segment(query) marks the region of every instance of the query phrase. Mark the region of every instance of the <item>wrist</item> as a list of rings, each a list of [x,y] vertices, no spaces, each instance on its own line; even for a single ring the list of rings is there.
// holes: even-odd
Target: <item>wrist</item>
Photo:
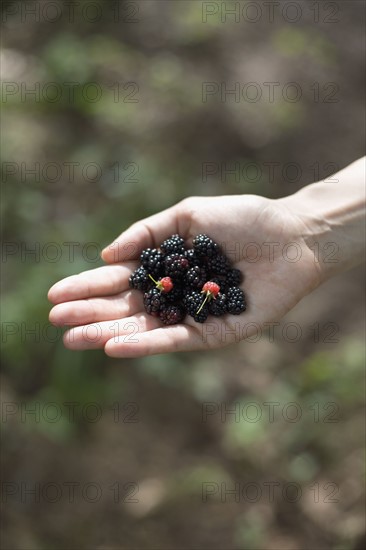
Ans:
[[[324,282],[336,272],[339,267],[340,260],[339,255],[339,245],[335,240],[332,226],[327,218],[327,213],[318,206],[316,207],[304,194],[300,192],[295,195],[280,199],[282,204],[298,219],[299,239],[305,243],[305,244],[312,253],[313,261],[317,268],[320,283]]]
[[[332,183],[318,182],[308,186],[291,196],[279,199],[286,208],[300,220],[301,236],[309,248],[314,251],[314,259],[319,265],[320,279],[325,280],[335,274],[360,264],[364,257],[365,231],[365,222],[364,159],[360,159],[345,169],[332,176]]]

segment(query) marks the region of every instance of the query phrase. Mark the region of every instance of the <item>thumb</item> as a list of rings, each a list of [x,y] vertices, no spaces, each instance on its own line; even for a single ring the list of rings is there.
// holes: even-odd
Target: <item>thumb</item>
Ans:
[[[103,260],[108,263],[115,263],[138,258],[142,249],[158,247],[162,241],[170,235],[176,233],[180,233],[179,229],[182,224],[180,219],[181,209],[181,202],[159,213],[146,218],[137,222],[132,225],[103,250],[101,255]]]

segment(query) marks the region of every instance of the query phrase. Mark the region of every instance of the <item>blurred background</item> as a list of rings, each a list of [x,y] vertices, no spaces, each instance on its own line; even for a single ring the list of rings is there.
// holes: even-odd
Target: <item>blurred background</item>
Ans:
[[[189,549],[344,550],[361,548],[364,531],[363,462],[364,425],[363,396],[364,347],[363,268],[355,269],[328,282],[297,306],[273,332],[216,352],[163,355],[132,360],[110,360],[101,352],[70,352],[63,348],[61,331],[48,325],[47,289],[60,278],[102,265],[98,252],[130,224],[188,196],[253,193],[277,199],[328,176],[364,154],[364,3],[359,1],[311,2],[89,1],[45,1],[2,2],[2,199],[3,229],[2,386],[2,548],[15,550],[72,549]]]

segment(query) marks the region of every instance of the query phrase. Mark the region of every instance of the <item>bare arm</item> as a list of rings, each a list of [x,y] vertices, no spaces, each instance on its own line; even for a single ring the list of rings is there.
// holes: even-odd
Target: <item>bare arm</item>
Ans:
[[[337,273],[355,266],[362,262],[365,256],[365,164],[366,156],[356,161],[332,176],[332,183],[319,182],[311,184],[292,195],[280,200],[293,214],[297,214],[304,222],[308,230],[304,237],[307,243],[319,256],[322,280],[325,280]],[[322,261],[325,258],[332,261]]]

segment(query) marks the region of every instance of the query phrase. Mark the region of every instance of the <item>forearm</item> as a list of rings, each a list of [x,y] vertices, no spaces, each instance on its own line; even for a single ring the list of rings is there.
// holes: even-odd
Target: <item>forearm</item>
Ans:
[[[304,224],[304,237],[308,245],[318,257],[321,274],[321,278],[325,280],[334,274],[356,266],[364,260],[365,256],[365,157],[358,160],[332,176],[332,182],[319,182],[309,185],[293,195],[279,200],[295,214],[299,216]]]

